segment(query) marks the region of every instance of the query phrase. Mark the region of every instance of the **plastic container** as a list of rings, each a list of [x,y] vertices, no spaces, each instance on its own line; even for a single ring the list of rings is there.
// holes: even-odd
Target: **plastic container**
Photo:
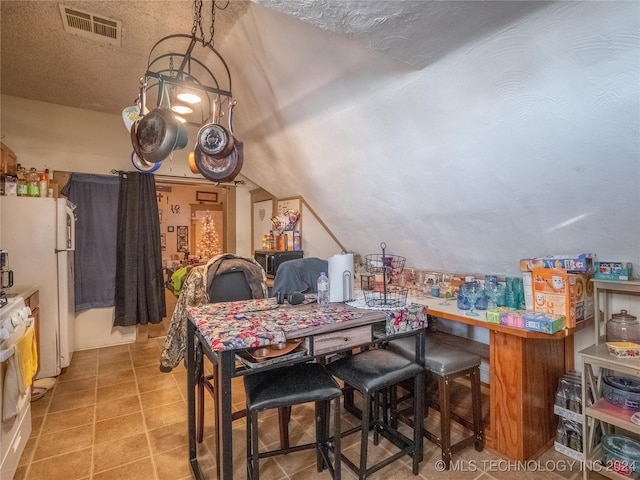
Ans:
[[[329,280],[325,272],[321,272],[317,282],[317,301],[319,305],[329,305],[329,290],[330,286],[329,284]]]
[[[604,435],[601,440],[602,450],[602,464],[611,470],[625,477],[636,479],[640,479],[640,443],[637,441],[622,435],[612,434],[614,435]]]
[[[633,378],[618,376],[603,376],[602,389],[602,397],[609,402],[622,408],[631,410],[640,411],[640,380]]]
[[[33,197],[39,197],[39,178],[38,173],[35,168],[32,167],[29,172],[27,178],[27,195]]]
[[[556,393],[555,405],[577,413],[582,413],[582,383],[580,374],[573,371],[562,376],[559,381],[558,389]]]
[[[640,324],[636,316],[629,314],[627,310],[622,309],[620,313],[612,314],[611,319],[607,322],[606,329],[606,342],[625,342],[640,343]]]

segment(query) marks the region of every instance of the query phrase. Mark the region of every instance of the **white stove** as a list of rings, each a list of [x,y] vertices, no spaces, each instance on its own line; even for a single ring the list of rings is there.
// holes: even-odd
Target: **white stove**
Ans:
[[[0,437],[0,479],[12,479],[16,472],[19,461],[31,432],[30,392],[20,396],[18,400],[8,394],[9,390],[5,384],[7,368],[11,368],[11,362],[15,354],[15,343],[25,331],[27,325],[31,324],[31,311],[25,304],[23,297],[12,297],[7,299],[7,304],[0,308]],[[13,406],[17,406],[17,414],[5,420],[9,402],[14,402]]]

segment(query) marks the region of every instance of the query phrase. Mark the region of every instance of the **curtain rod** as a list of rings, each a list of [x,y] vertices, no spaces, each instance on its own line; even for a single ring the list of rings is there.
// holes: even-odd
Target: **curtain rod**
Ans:
[[[243,186],[247,183],[243,180],[235,180],[231,182],[226,182],[220,183],[212,182],[203,178],[203,179],[188,177],[182,177],[167,175],[154,175],[157,182],[165,183],[167,182],[184,184],[216,186],[236,186],[234,187]],[[126,174],[126,171],[112,169],[110,173],[119,175]]]

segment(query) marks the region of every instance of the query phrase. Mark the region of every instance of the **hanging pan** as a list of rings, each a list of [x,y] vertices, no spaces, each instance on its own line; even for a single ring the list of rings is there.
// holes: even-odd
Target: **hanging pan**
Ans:
[[[241,170],[243,163],[243,142],[236,139],[232,151],[227,157],[221,158],[215,158],[205,153],[201,150],[199,145],[196,145],[194,152],[194,159],[199,172],[207,179],[217,183],[229,181],[233,180]]]
[[[159,85],[162,90],[161,100],[158,107],[152,110],[140,119],[135,121],[131,128],[131,136],[134,152],[142,159],[149,163],[158,163],[169,157],[173,151],[185,148],[188,138],[186,127],[179,122],[169,108],[167,99],[167,107],[163,106],[163,99],[167,96],[163,85]]]
[[[232,129],[232,111],[237,101],[231,101],[229,108],[229,128],[228,130],[219,123],[219,115],[220,104],[219,97],[216,97],[213,102],[212,109],[212,122],[202,126],[198,133],[197,140],[197,144],[202,152],[215,158],[221,159],[230,155],[233,149],[235,138],[234,140]]]
[[[152,173],[156,171],[161,166],[161,162],[154,163],[150,163],[144,160],[137,155],[134,150],[131,155],[131,160],[133,165],[138,171],[146,173]]]

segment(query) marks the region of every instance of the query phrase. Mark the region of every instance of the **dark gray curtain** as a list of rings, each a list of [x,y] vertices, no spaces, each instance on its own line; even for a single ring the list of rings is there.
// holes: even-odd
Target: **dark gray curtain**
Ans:
[[[160,228],[155,188],[154,175],[146,173],[129,172],[121,174],[118,213],[115,316],[114,326],[130,326],[138,324],[159,323],[166,314],[160,240]]]
[[[76,207],[74,212],[76,217],[76,248],[74,254],[75,271],[74,276],[75,309],[78,311],[92,308],[113,307],[115,298],[116,268],[117,214],[120,185],[119,177],[101,175],[73,173],[62,192]]]

